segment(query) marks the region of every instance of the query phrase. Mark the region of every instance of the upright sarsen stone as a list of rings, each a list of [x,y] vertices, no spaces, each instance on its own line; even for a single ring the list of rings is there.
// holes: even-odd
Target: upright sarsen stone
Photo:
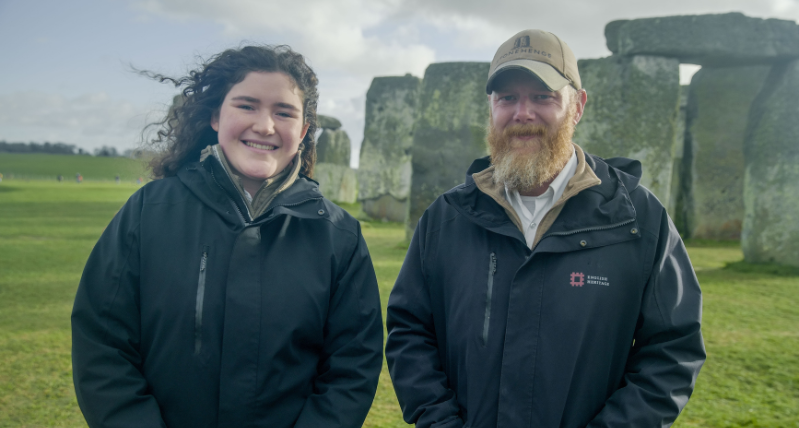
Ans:
[[[745,215],[741,240],[745,260],[754,263],[772,262],[799,267],[799,119],[799,105],[796,100],[799,95],[799,60],[774,66],[766,78],[764,87],[751,106],[744,148],[745,163],[744,192]]]
[[[713,66],[730,65],[745,65],[760,64],[799,57],[799,26],[793,21],[774,19],[765,19],[748,17],[740,13],[716,14],[660,17],[630,20],[613,21],[606,26],[605,31],[607,46],[610,51],[619,55],[651,55],[677,58],[682,62]]]
[[[317,156],[317,161],[314,171],[314,178],[319,184],[320,192],[331,201],[342,203],[352,203],[356,201],[358,189],[355,171],[350,166],[350,140],[346,132],[341,127],[341,122],[333,117],[318,115],[317,122],[322,131],[316,144]]]
[[[769,65],[742,67],[704,67],[694,75],[689,89],[683,170],[685,223],[683,232],[687,237],[694,238],[724,240],[739,239],[744,215],[743,189],[744,175],[744,140],[751,102],[759,92],[770,69]]]
[[[675,128],[674,156],[672,165],[672,178],[670,186],[670,194],[668,206],[668,213],[680,233],[683,234],[685,225],[683,178],[683,160],[685,141],[685,136],[686,114],[689,85],[680,85],[679,107],[678,116]]]
[[[679,112],[679,62],[675,59],[647,56],[634,56],[630,57],[612,56],[606,58],[578,61],[582,83],[588,94],[588,99],[583,117],[576,128],[574,141],[590,153],[606,158],[620,156],[636,159],[642,162],[644,172],[640,183],[650,189],[666,207],[669,203],[676,128]]]
[[[323,162],[316,164],[314,171],[314,178],[319,184],[319,188],[322,195],[334,202],[341,203],[352,203],[356,202],[358,192],[357,181],[355,170],[347,166],[336,164]]]
[[[364,139],[361,146],[359,166],[357,173],[359,189],[358,199],[362,202],[363,211],[372,218],[400,222],[404,222],[407,218],[411,179],[411,149],[413,142],[413,128],[418,104],[421,79],[406,73],[406,76],[374,77],[366,96]]]
[[[351,149],[351,142],[346,132],[342,129],[331,130],[324,128],[317,141],[317,162],[335,164],[349,167],[350,163]]]
[[[441,194],[464,181],[466,171],[473,160],[487,154],[485,138],[488,120],[488,104],[485,92],[485,85],[490,64],[486,62],[454,62],[432,64],[426,69],[420,97],[419,115],[415,125],[412,152],[412,179],[407,234],[410,238],[424,210]]]

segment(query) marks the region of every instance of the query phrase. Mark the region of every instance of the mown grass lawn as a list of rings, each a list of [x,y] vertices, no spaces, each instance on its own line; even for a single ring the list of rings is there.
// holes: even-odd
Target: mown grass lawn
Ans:
[[[85,427],[75,399],[71,378],[69,317],[75,292],[85,260],[104,227],[137,186],[87,181],[81,184],[11,180],[0,182],[0,427]],[[739,248],[728,244],[697,242],[689,245],[689,250],[703,289],[704,301],[704,332],[709,358],[700,375],[693,397],[675,427],[799,427],[799,275],[796,270],[743,264]],[[363,231],[373,257],[384,307],[405,254],[403,226],[398,224],[363,222]],[[371,427],[404,427],[388,374],[384,368],[374,405],[365,425]]]

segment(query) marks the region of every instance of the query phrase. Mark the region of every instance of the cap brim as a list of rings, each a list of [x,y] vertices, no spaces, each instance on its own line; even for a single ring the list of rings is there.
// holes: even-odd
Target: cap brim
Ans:
[[[551,65],[541,62],[523,59],[519,59],[506,62],[499,66],[488,79],[486,86],[486,92],[490,95],[492,91],[491,86],[495,78],[502,72],[514,69],[519,69],[527,71],[531,73],[541,80],[548,89],[552,91],[557,91],[570,84],[570,81],[563,76],[554,68]]]

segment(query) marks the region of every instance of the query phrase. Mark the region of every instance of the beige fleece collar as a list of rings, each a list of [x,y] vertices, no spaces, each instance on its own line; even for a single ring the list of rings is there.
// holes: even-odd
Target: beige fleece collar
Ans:
[[[248,194],[244,189],[240,178],[233,170],[227,161],[223,151],[217,145],[207,146],[201,153],[200,162],[204,161],[209,156],[214,156],[219,160],[223,167],[230,177],[241,197],[245,202],[253,220],[263,214],[269,207],[271,203],[278,194],[286,190],[297,180],[301,167],[302,159],[301,161],[302,150],[298,151],[291,165],[276,175],[264,181],[256,193],[248,198]]]

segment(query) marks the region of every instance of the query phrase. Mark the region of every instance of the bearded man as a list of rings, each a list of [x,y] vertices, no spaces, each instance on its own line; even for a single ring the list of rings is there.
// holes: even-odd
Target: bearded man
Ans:
[[[671,425],[689,399],[705,355],[701,332],[701,291],[681,239],[661,203],[639,183],[641,167],[638,161],[620,158],[606,160],[586,153],[570,140],[587,101],[572,50],[556,35],[537,30],[524,30],[500,46],[491,65],[486,88],[491,113],[488,140],[491,156],[476,160],[467,173],[466,182],[441,195],[421,217],[388,304],[386,358],[405,420],[419,427],[658,427]]]

